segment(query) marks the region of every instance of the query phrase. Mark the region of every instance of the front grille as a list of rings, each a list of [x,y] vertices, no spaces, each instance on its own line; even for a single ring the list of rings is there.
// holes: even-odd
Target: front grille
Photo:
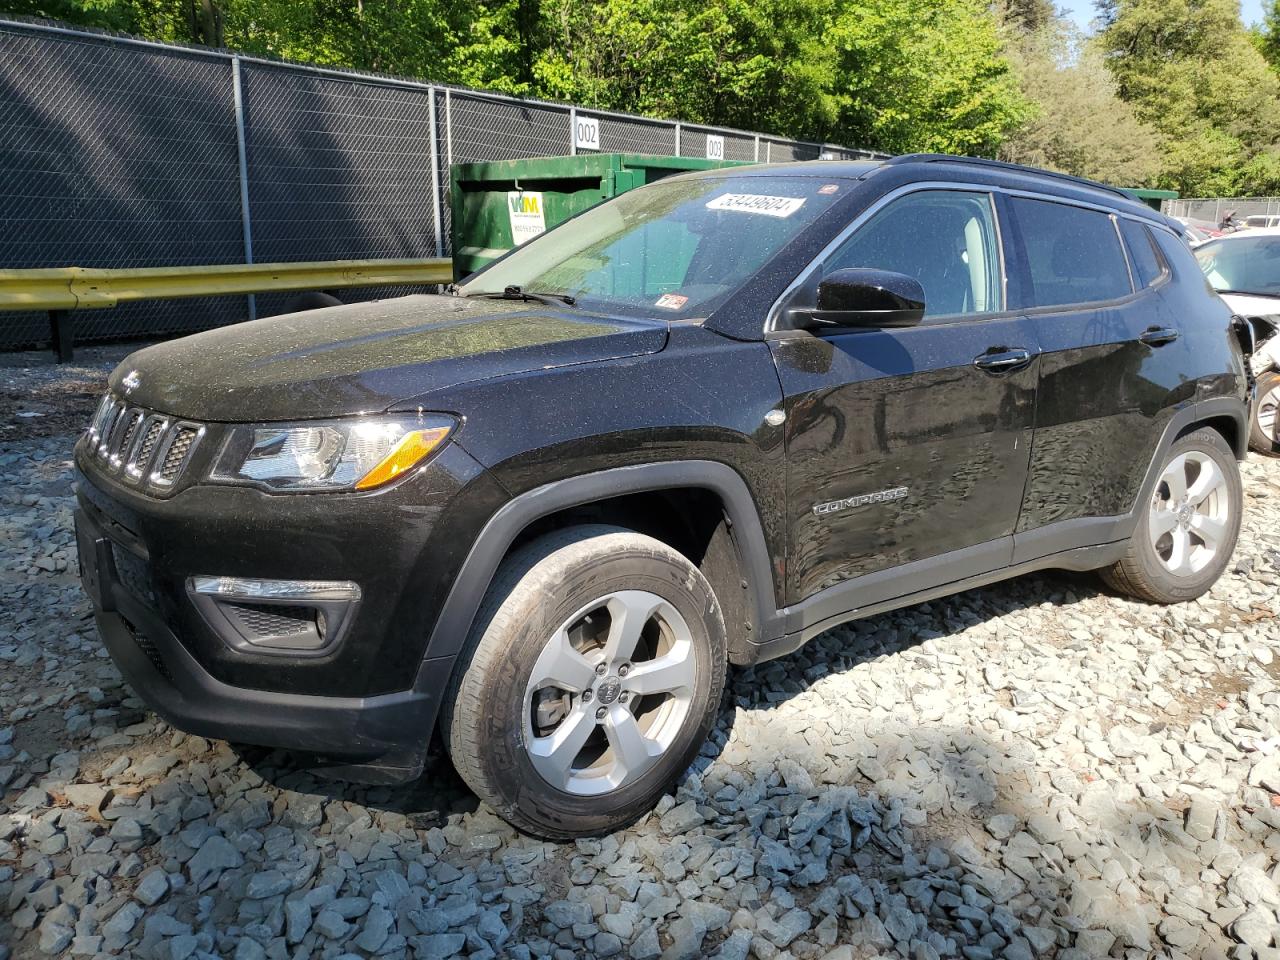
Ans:
[[[90,455],[106,472],[119,474],[122,481],[156,492],[171,489],[181,476],[205,430],[202,424],[174,420],[122,401],[108,394],[102,401],[88,429],[86,442]]]

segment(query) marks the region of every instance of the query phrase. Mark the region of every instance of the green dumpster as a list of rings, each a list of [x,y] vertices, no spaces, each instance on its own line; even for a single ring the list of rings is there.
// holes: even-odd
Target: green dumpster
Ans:
[[[742,161],[718,161],[695,158],[622,154],[593,154],[460,164],[452,166],[450,191],[453,274],[456,281],[469,275],[516,246],[588,208],[627,191],[675,173],[743,165]]]

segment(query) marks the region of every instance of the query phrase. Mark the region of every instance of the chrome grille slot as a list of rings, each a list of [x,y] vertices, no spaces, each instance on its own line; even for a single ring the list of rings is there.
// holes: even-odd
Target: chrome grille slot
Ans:
[[[118,438],[113,437],[109,460],[113,469],[119,469],[128,454],[137,431],[145,416],[141,410],[135,408],[127,411],[122,415],[117,428]]]
[[[121,480],[158,492],[174,487],[206,429],[202,424],[187,422],[175,422],[166,416],[130,405],[108,396],[100,404],[87,431],[87,452],[108,470],[122,472]]]
[[[150,465],[152,455],[156,449],[157,443],[168,424],[165,418],[152,414],[146,421],[140,435],[136,446],[130,455],[126,467],[129,474],[135,478],[140,478],[147,470]]]
[[[97,445],[96,452],[99,457],[105,459],[109,454],[112,439],[119,419],[124,409],[124,405],[113,402],[104,412],[100,434]]]
[[[157,484],[167,486],[172,485],[181,471],[200,432],[199,428],[184,424],[176,426],[169,437],[158,468],[152,476],[152,481]]]

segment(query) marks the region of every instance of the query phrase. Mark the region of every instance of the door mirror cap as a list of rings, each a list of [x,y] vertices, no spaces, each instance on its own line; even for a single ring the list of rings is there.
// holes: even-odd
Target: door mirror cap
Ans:
[[[811,330],[821,330],[835,327],[874,328],[906,327],[919,324],[923,318],[926,306],[924,289],[918,280],[905,274],[870,268],[842,268],[834,271],[823,278],[817,287],[816,306],[796,311],[798,325]]]

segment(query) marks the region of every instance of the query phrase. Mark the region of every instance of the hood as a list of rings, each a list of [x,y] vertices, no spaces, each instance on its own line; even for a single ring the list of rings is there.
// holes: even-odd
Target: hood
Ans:
[[[419,295],[389,300],[332,307],[236,324],[145,348],[128,357],[111,375],[111,390],[142,406],[174,416],[204,421],[245,422],[318,418],[380,412],[400,400],[471,381],[589,362],[634,356],[661,351],[668,333],[662,321],[630,320],[565,307],[564,311],[532,302]]]
[[[1236,315],[1247,317],[1256,317],[1280,315],[1280,296],[1276,297],[1245,294],[1224,293],[1219,295]]]

